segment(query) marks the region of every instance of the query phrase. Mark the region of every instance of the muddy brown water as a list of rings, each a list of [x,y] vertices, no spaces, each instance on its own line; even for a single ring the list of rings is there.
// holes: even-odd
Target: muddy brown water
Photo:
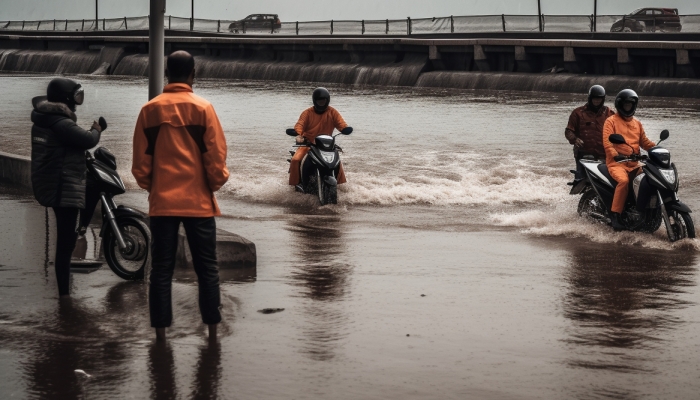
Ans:
[[[204,81],[194,90],[214,103],[228,137],[231,180],[218,195],[224,215],[216,221],[221,228],[240,234],[256,243],[259,263],[254,270],[222,271],[223,322],[219,345],[208,345],[196,303],[196,281],[191,271],[177,271],[173,294],[175,317],[168,346],[155,346],[149,326],[145,286],[118,278],[105,267],[91,274],[73,274],[71,301],[58,302],[51,261],[55,242],[52,216],[28,197],[3,188],[0,201],[0,398],[215,398],[230,399],[275,398],[494,398],[696,398],[700,366],[697,241],[667,244],[663,228],[654,235],[620,233],[577,219],[575,198],[568,195],[570,148],[562,136],[570,110],[584,101],[583,96],[331,86],[333,102],[356,132],[340,139],[350,182],[341,189],[339,205],[320,208],[312,197],[292,193],[286,185],[286,154],[292,142],[283,133],[309,103],[310,84]],[[147,200],[129,175],[131,136],[136,114],[147,96],[146,80],[79,77],[86,89],[86,104],[77,111],[83,126],[101,114],[111,123],[101,142],[118,156],[119,169],[131,190],[120,201],[145,209]],[[681,174],[680,197],[694,209],[699,209],[696,127],[700,101],[643,98],[639,115],[652,139],[664,128],[672,131],[667,146]],[[29,154],[30,98],[42,92],[50,76],[0,76],[4,108],[0,113],[0,151]],[[81,382],[72,371],[84,369],[92,378]],[[265,315],[258,310],[284,307],[282,312]]]

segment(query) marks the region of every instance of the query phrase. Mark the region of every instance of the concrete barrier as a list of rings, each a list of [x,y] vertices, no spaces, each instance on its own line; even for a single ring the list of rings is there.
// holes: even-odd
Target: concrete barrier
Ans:
[[[257,261],[257,256],[255,244],[239,235],[217,229],[217,258],[221,269],[241,268],[255,268]],[[27,192],[32,194],[31,173],[31,161],[29,157],[0,152],[0,182],[8,183],[14,187],[18,187]],[[183,232],[181,229],[178,249],[177,262],[178,267],[192,266],[192,257]],[[73,255],[78,258],[86,258],[87,247],[79,244]],[[99,205],[92,222],[100,222]]]
[[[32,190],[31,177],[31,159],[28,157],[1,152],[0,153],[0,182],[8,183],[30,191]]]

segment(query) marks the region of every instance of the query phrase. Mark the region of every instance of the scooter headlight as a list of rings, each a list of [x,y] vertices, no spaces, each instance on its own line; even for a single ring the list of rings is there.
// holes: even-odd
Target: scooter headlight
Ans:
[[[330,152],[320,151],[321,155],[325,162],[331,164],[329,163],[333,163],[335,159],[335,152]]]
[[[660,172],[666,181],[672,185],[675,185],[677,177],[676,175],[676,171],[672,169],[659,169]]]

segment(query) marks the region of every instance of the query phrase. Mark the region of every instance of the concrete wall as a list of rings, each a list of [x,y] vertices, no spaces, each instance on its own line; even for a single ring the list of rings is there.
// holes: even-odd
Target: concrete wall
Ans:
[[[221,79],[281,80],[330,83],[468,88],[483,74],[489,84],[488,88],[530,91],[548,91],[553,87],[558,91],[581,92],[578,82],[587,81],[593,76],[621,77],[613,82],[623,82],[643,95],[678,97],[700,97],[695,85],[700,75],[700,40],[679,40],[680,36],[651,35],[647,40],[620,40],[506,37],[461,39],[457,38],[369,37],[166,37],[165,51],[187,50],[197,57],[199,77]],[[69,62],[62,63],[64,70],[45,71],[54,61],[40,62],[43,53],[48,58],[64,55],[79,60],[75,52],[92,52],[95,65],[100,64],[95,72],[104,74],[143,75],[147,73],[148,38],[144,36],[90,35],[0,35],[0,70],[9,71],[20,66],[27,71],[55,73],[69,73],[85,64],[77,61],[74,69]],[[582,77],[587,79],[556,79],[557,85],[542,84],[542,78],[559,74]]]
[[[31,161],[29,157],[20,156],[8,153],[0,152],[0,182],[8,183],[30,191],[32,190],[31,177]]]

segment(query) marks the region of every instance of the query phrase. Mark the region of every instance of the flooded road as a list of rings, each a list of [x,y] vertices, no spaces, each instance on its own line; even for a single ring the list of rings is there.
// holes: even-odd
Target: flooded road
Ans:
[[[310,86],[284,83],[206,82],[196,84],[195,91],[214,103],[228,137],[231,179],[218,196],[224,216],[217,221],[219,227],[246,237],[257,245],[258,265],[254,271],[222,271],[223,325],[219,345],[208,345],[196,303],[196,281],[192,271],[177,271],[173,292],[175,320],[167,347],[153,344],[143,284],[122,281],[105,267],[91,274],[73,274],[73,299],[59,303],[53,271],[53,219],[30,198],[4,190],[0,200],[0,398],[217,398],[226,399],[293,398],[459,399],[468,398],[695,398],[700,387],[698,245],[694,240],[668,244],[663,228],[654,235],[614,232],[576,217],[577,198],[568,195],[572,152],[562,135],[570,110],[585,101],[583,96],[332,87],[332,101],[356,132],[341,139],[349,182],[339,193],[340,205],[320,208],[312,197],[292,193],[286,182],[286,153],[292,142],[284,133],[310,101]],[[83,78],[87,103],[77,111],[83,126],[101,114],[111,123],[101,142],[117,155],[120,172],[131,189],[120,201],[144,209],[148,201],[130,176],[131,138],[135,117],[147,94],[147,81]],[[696,131],[700,102],[665,99],[642,99],[639,116],[652,140],[662,128],[672,131],[667,146],[681,174],[680,197],[694,210],[700,209]],[[42,92],[50,77],[0,76],[0,89],[7,108],[0,112],[0,151],[28,154],[30,97]],[[81,368],[94,377],[82,383],[72,372]],[[277,314],[261,314],[258,309],[286,308]]]

